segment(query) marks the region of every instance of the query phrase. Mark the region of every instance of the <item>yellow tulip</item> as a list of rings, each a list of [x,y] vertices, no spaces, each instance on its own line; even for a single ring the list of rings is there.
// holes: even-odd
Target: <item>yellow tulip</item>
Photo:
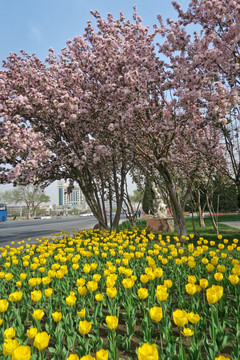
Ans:
[[[197,314],[193,314],[195,313],[191,312],[187,314],[187,318],[189,322],[192,322],[190,323],[194,324],[200,321],[200,316]]]
[[[212,272],[215,268],[216,267],[212,264],[207,264],[206,268],[208,272]]]
[[[88,334],[91,330],[92,326],[91,322],[89,322],[85,320],[84,321],[80,321],[79,324],[79,330],[80,334],[84,335]]]
[[[219,265],[218,264],[217,269],[219,272],[224,273],[226,271],[226,267],[223,265]]]
[[[102,349],[96,352],[96,360],[108,360],[109,355],[107,350]]]
[[[186,292],[190,295],[194,295],[196,292],[196,285],[192,283],[188,283],[190,284],[186,284],[185,287]]]
[[[71,354],[71,356],[70,354],[66,360],[79,360],[80,359],[78,355],[76,354]]]
[[[197,280],[195,276],[189,275],[188,278],[188,283],[193,284],[195,284]]]
[[[173,284],[172,285],[172,280],[168,279],[166,280],[164,280],[164,286],[168,288],[171,288]]]
[[[23,294],[22,291],[16,291],[18,292],[11,293],[9,296],[9,300],[12,302],[16,302],[21,300]]]
[[[157,267],[157,268],[154,269],[154,274],[156,278],[160,278],[163,274],[163,272],[162,268]]]
[[[58,279],[62,279],[64,277],[65,273],[64,271],[60,269],[61,270],[56,271],[56,276]]]
[[[123,279],[122,282],[123,285],[125,289],[129,289],[133,287],[134,285],[134,281],[130,278],[125,278],[127,279]]]
[[[4,331],[4,338],[9,339],[11,339],[16,336],[16,330],[12,327],[8,328]]]
[[[78,312],[77,313],[80,318],[84,318],[86,313],[86,309],[85,308],[80,311]]]
[[[79,360],[80,359],[78,355],[76,354],[73,354],[69,355],[69,357],[65,360]]]
[[[106,322],[109,329],[114,330],[118,325],[118,317],[116,316],[106,316]]]
[[[96,301],[101,302],[103,299],[103,295],[99,293],[95,295],[95,299]]]
[[[83,268],[84,273],[89,273],[91,269],[91,266],[89,264],[85,264]]]
[[[12,273],[9,273],[5,274],[5,278],[8,282],[9,281],[13,278],[13,274]]]
[[[87,284],[87,289],[92,292],[95,292],[93,291],[97,290],[98,286],[98,283],[94,281],[89,281]]]
[[[76,263],[72,265],[72,267],[74,270],[78,270],[79,266],[79,264],[76,264]]]
[[[106,295],[110,298],[114,298],[117,294],[117,289],[114,287],[110,287],[106,289]]]
[[[184,328],[183,331],[180,332],[186,337],[188,337],[193,336],[194,332],[194,331],[189,328]]]
[[[52,312],[52,317],[55,322],[60,322],[60,321],[62,317],[62,313],[60,312],[54,312],[53,314]]]
[[[36,335],[38,331],[37,328],[33,327],[35,328],[31,328],[27,330],[27,337],[30,339],[34,338]]]
[[[34,311],[32,316],[34,316],[32,317],[36,320],[41,320],[43,317],[45,313],[44,312],[42,309],[38,309]]]
[[[1,299],[0,302],[0,313],[3,313],[7,311],[9,304],[7,299]]]
[[[157,306],[153,307],[152,307],[149,312],[150,316],[151,319],[157,322],[160,322],[163,316],[162,308],[160,307],[155,307]]]
[[[30,360],[31,358],[31,350],[29,346],[26,346],[22,345],[14,349],[12,355],[11,360]]]
[[[141,274],[140,279],[140,280],[142,283],[146,283],[150,280],[149,279],[147,274]]]
[[[42,283],[45,285],[51,284],[49,283],[53,280],[48,276],[42,278]],[[47,290],[46,288],[45,292]]]
[[[77,279],[77,285],[78,287],[83,286],[85,285],[86,281],[84,278],[79,278],[81,279]]]
[[[101,274],[95,274],[93,275],[93,279],[95,282],[99,282],[101,278]]]
[[[208,286],[208,280],[204,278],[203,278],[199,280],[200,287],[203,289],[207,288]]]
[[[168,295],[167,289],[166,287],[162,285],[159,285],[157,286],[156,297],[159,299],[157,300],[164,301],[168,298],[169,294]]]
[[[159,358],[159,356],[157,348],[155,344],[149,345],[151,344],[146,343],[144,344],[138,348],[138,360],[158,360]]]
[[[42,297],[42,293],[41,290],[35,290],[31,292],[31,298],[34,302],[38,302]]]
[[[231,283],[231,284],[236,285],[238,284],[239,280],[239,279],[238,275],[234,274],[233,275],[229,275],[229,277],[228,278]]]
[[[216,356],[214,360],[232,360],[228,357],[226,357],[222,355],[221,355],[217,357]]]
[[[3,346],[3,354],[9,356],[11,356],[15,348],[16,349],[20,345],[17,339],[5,339]]]
[[[81,356],[80,360],[95,360],[95,358],[90,355],[86,355],[82,357]]]
[[[116,282],[116,280],[110,276],[107,276],[106,285],[108,287],[114,287]]]
[[[79,286],[78,288],[78,292],[80,296],[84,296],[87,292],[87,288],[84,286]]]
[[[223,288],[222,286],[218,286],[212,285],[212,287],[207,289],[206,291],[207,301],[212,304],[216,303],[223,295]]]
[[[196,266],[196,262],[194,261],[188,261],[188,266],[192,269]]]
[[[173,320],[176,325],[180,327],[182,327],[188,323],[187,312],[184,310],[183,310],[178,309],[173,312]]]
[[[218,281],[222,281],[223,277],[223,274],[220,272],[216,272],[214,275],[215,280]]]
[[[49,288],[45,289],[45,296],[48,298],[52,295],[53,291],[53,289],[52,288]]]
[[[139,288],[138,290],[138,294],[139,298],[143,300],[147,298],[148,296],[148,289],[144,288]]]
[[[77,299],[76,296],[72,295],[68,295],[70,296],[66,297],[66,304],[69,306],[73,306],[75,304]]]
[[[36,334],[33,345],[35,347],[39,350],[43,350],[43,349],[47,348],[50,340],[50,336],[45,330],[44,332],[40,332]]]
[[[21,279],[19,280],[23,280],[22,281],[26,279],[27,275],[27,273],[21,273],[19,277]]]

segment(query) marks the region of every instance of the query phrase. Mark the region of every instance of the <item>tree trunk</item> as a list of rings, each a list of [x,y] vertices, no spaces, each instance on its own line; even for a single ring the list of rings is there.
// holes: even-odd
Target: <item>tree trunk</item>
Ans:
[[[197,233],[195,225],[194,212],[195,208],[194,210],[194,202],[192,192],[191,193],[191,214],[192,222],[193,230],[194,234],[198,236],[199,234]]]
[[[114,218],[112,228],[111,230],[117,230],[117,227],[118,229],[121,214],[123,201],[124,197],[124,185],[125,179],[123,176],[121,180],[120,191],[120,195],[117,191],[117,194],[119,194],[118,198],[116,200],[117,205],[117,209]]]
[[[197,193],[197,204],[198,208],[199,220],[199,226],[201,227],[205,227],[205,224],[203,216],[203,210],[201,206],[200,198],[201,194],[200,195],[200,191],[198,188]]]
[[[219,197],[218,195],[218,200],[217,211],[215,215],[214,213],[214,209],[212,204],[212,200],[210,200],[209,196],[207,193],[206,197],[208,208],[211,218],[214,230],[216,234],[219,234],[218,223],[218,215],[219,201]]]
[[[172,196],[172,194],[169,194],[170,200],[172,204],[173,214],[174,222],[179,239],[181,240],[181,237],[187,235],[187,230],[186,223],[183,210],[178,202],[175,202],[175,196]]]
[[[178,234],[179,239],[181,240],[181,237],[187,235],[187,230],[186,223],[184,215],[184,210],[182,207],[181,203],[175,190],[175,187],[171,178],[171,176],[167,169],[165,167],[161,166],[159,170],[160,170],[161,175],[162,175],[166,185],[166,187],[171,204],[172,209],[172,213],[176,230]]]

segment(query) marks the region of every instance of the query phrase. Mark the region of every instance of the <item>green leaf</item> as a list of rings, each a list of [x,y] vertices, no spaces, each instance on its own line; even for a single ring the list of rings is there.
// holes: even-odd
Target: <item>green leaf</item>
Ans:
[[[38,355],[37,354],[33,354],[32,356],[31,354],[31,360],[38,360]]]
[[[65,346],[64,348],[63,346],[62,353],[63,356],[65,360],[66,359],[68,355],[68,351]]]
[[[124,342],[126,338],[126,336],[121,336],[119,333],[116,337],[116,345],[118,348],[120,344],[121,346]]]
[[[52,326],[50,326],[46,321],[45,326],[45,328],[48,333],[51,333],[52,331]]]
[[[75,345],[76,339],[76,333],[71,336],[67,336],[66,339],[68,348],[69,348]]]
[[[210,359],[214,359],[214,358],[218,352],[218,347],[216,343],[215,344],[210,342],[209,342],[207,338],[206,337],[203,341],[203,343],[205,350],[207,354]]]
[[[48,351],[53,354],[56,352],[56,349],[52,347],[48,347]],[[32,360],[32,356],[31,359]]]
[[[179,360],[187,360],[186,353],[184,347],[181,345],[179,349]]]
[[[220,351],[231,341],[235,338],[230,332],[226,332],[224,335],[222,334],[217,333],[217,337],[216,339],[219,350]]]
[[[201,352],[200,348],[191,349],[190,347],[189,352],[189,360],[202,360],[201,353]]]

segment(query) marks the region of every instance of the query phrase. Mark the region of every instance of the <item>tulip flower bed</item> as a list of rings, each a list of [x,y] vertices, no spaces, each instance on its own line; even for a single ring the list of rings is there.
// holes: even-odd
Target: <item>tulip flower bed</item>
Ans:
[[[23,360],[46,359],[65,360],[116,359],[164,360],[240,359],[240,290],[239,286],[240,264],[239,258],[240,246],[237,238],[230,242],[219,235],[214,242],[200,237],[196,246],[192,243],[193,235],[186,236],[185,242],[180,242],[178,238],[151,234],[144,230],[135,229],[114,232],[95,230],[76,232],[72,235],[62,232],[49,239],[44,238],[40,240],[38,245],[29,243],[15,248],[8,246],[1,248],[0,269],[0,359]]]

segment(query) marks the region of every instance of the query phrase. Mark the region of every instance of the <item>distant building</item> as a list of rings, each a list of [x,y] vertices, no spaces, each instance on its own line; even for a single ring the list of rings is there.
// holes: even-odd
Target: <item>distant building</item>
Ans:
[[[67,192],[68,185],[66,182],[62,181],[58,181],[57,187],[58,195],[58,205],[61,206],[76,206],[79,208],[83,209],[87,207],[86,201],[84,196],[79,186],[78,185],[74,185],[74,187],[71,193],[69,195]]]

